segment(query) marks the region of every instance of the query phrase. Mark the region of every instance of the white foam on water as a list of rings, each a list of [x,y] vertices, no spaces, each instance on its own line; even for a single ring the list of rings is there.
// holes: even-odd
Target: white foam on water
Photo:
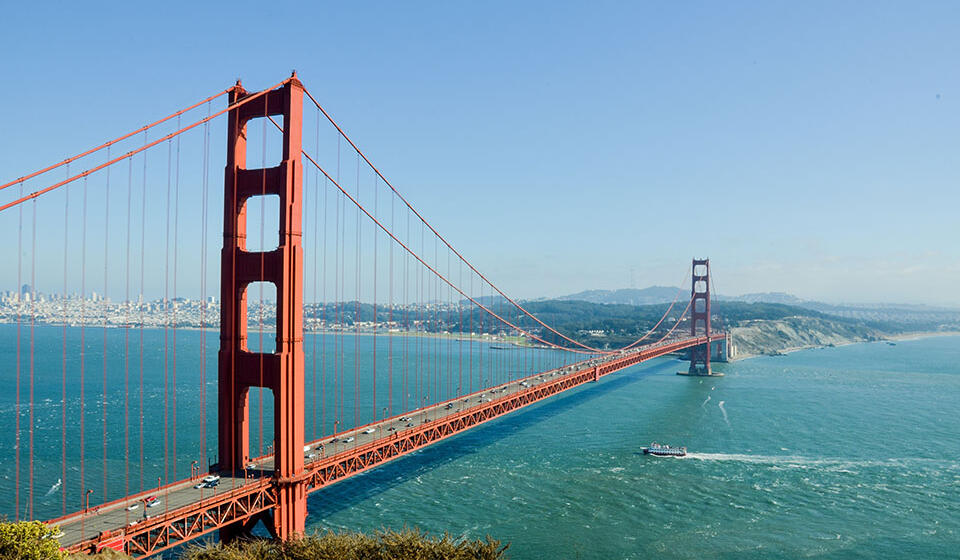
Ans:
[[[701,408],[705,408],[705,405],[711,400],[711,396],[708,395],[701,405]]]

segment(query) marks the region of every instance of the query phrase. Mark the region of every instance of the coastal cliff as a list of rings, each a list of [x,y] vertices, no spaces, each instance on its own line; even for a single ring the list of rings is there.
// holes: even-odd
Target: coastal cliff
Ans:
[[[758,355],[774,355],[801,349],[839,345],[888,339],[888,335],[876,329],[862,325],[816,317],[795,316],[772,320],[752,320],[742,321],[736,326],[730,328],[733,346],[732,359],[741,359]]]

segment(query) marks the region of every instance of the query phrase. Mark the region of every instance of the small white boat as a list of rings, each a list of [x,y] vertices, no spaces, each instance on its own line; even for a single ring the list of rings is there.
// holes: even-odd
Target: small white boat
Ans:
[[[686,447],[675,447],[668,445],[664,445],[654,442],[648,447],[642,448],[644,454],[659,456],[674,456],[681,457],[686,455],[687,451]]]

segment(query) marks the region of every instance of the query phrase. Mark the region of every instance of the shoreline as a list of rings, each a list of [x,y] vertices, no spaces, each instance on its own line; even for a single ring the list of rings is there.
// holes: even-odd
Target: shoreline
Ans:
[[[499,344],[507,344],[524,349],[551,349],[543,346],[524,344],[523,337],[475,334],[465,333],[435,333],[416,331],[375,331],[365,330],[358,332],[354,330],[305,329],[304,334],[340,335],[345,336],[382,336],[424,338],[433,338],[447,340],[470,342],[485,342]],[[133,325],[93,323],[89,324],[81,324],[44,322],[34,324],[33,327],[74,328],[83,328],[91,330],[113,329],[120,330],[126,329],[135,330],[143,329],[160,331],[166,329],[174,329],[184,331],[204,331],[208,334],[218,334],[220,330],[219,325],[202,327],[194,325]],[[256,334],[260,332],[257,325],[248,325],[247,335]],[[15,326],[19,323],[12,321],[0,321],[0,325]],[[275,327],[263,328],[263,334],[275,333]],[[19,326],[28,330],[31,326],[29,321],[22,321]]]

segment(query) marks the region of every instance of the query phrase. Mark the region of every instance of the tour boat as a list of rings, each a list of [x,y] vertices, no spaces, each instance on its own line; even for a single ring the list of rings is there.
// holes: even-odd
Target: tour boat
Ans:
[[[659,456],[672,456],[681,457],[686,455],[686,447],[674,447],[667,445],[662,445],[654,442],[648,447],[642,448],[644,454],[647,454]]]

